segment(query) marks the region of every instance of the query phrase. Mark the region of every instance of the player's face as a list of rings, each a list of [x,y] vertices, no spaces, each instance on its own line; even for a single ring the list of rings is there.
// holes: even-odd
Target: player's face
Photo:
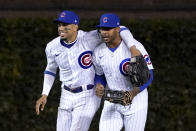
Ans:
[[[62,23],[58,23],[58,29],[59,37],[60,35],[61,39],[66,40],[68,40],[72,38],[77,32],[78,26],[74,24],[68,24]]]
[[[101,34],[101,36],[105,43],[110,44],[112,44],[117,36],[118,34],[119,36],[119,30],[120,32],[119,27],[115,27],[117,28],[100,28],[99,30]]]

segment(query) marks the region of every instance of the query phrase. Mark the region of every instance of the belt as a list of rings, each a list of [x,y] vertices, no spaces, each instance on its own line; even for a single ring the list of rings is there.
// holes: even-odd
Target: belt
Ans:
[[[77,87],[73,89],[70,88],[64,85],[64,89],[73,93],[78,93],[83,91],[83,90],[82,86]],[[89,90],[93,88],[95,86],[90,84],[86,86],[87,88],[87,90]]]

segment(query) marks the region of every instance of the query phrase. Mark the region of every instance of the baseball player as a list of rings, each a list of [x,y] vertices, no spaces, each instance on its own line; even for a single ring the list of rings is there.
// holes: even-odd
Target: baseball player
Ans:
[[[152,71],[153,67],[148,54],[142,44],[137,41],[138,40],[132,39],[132,42],[136,43],[136,48],[140,51],[144,58],[148,68],[146,69],[150,72],[150,76],[147,82],[142,86],[133,88],[132,84],[127,75],[127,65],[129,61],[130,63],[130,58],[133,57],[126,45],[119,35],[120,29],[118,24],[115,24],[121,21],[119,19],[115,14],[107,13],[109,14],[103,14],[100,19],[100,24],[96,27],[98,27],[104,41],[105,42],[95,48],[93,56],[93,62],[95,66],[96,76],[98,78],[95,83],[96,83],[96,94],[101,97],[105,96],[104,91],[108,88],[110,92],[114,92],[114,97],[118,96],[124,92],[128,92],[131,96],[132,103],[128,103],[127,105],[123,105],[119,103],[115,103],[115,102],[109,99],[104,101],[104,105],[101,116],[99,126],[99,131],[120,131],[124,125],[125,131],[144,131],[147,113],[148,101],[148,95],[147,88],[152,81],[153,77],[153,73]],[[112,99],[110,95],[106,97],[109,97]],[[105,85],[107,87],[104,89]]]
[[[78,30],[79,18],[74,12],[70,11],[63,11],[55,22],[58,23],[58,30],[59,36],[48,43],[45,50],[47,58],[47,66],[44,73],[44,78],[42,96],[37,100],[36,105],[36,112],[38,116],[40,112],[40,106],[41,108],[42,112],[47,101],[47,97],[51,89],[55,79],[57,68],[59,68],[60,81],[62,82],[61,87],[61,93],[60,102],[58,110],[57,124],[56,131],[87,131],[89,127],[93,117],[98,108],[100,104],[100,100],[95,94],[94,82],[95,72],[92,63],[91,59],[92,53],[95,47],[102,42],[102,40],[97,30],[94,30],[89,32],[85,32],[81,30]],[[126,39],[126,34],[130,33],[126,27],[121,27],[121,33],[123,40],[127,41],[127,47],[133,52],[137,55],[139,52],[129,39],[133,39],[130,37]]]

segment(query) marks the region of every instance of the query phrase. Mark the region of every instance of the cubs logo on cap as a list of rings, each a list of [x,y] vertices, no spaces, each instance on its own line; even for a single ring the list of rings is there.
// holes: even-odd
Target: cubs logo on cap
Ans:
[[[129,61],[130,63],[130,58],[127,58],[123,60],[120,64],[119,68],[122,75],[127,76],[127,72]]]
[[[103,18],[103,23],[106,23],[108,18],[106,17]]]
[[[81,67],[85,69],[90,68],[92,65],[92,51],[86,51],[82,53],[81,53],[78,59],[78,62]]]
[[[149,55],[145,54],[147,55],[144,55],[144,58],[146,62],[148,65],[152,64],[150,59]]]
[[[65,17],[66,13],[64,12],[63,11],[60,15],[60,17]]]

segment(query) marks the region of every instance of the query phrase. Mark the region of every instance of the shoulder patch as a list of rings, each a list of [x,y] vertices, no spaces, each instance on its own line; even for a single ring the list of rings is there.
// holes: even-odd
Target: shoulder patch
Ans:
[[[150,59],[149,55],[145,54],[147,55],[144,55],[144,58],[147,64],[148,65],[152,64]]]

